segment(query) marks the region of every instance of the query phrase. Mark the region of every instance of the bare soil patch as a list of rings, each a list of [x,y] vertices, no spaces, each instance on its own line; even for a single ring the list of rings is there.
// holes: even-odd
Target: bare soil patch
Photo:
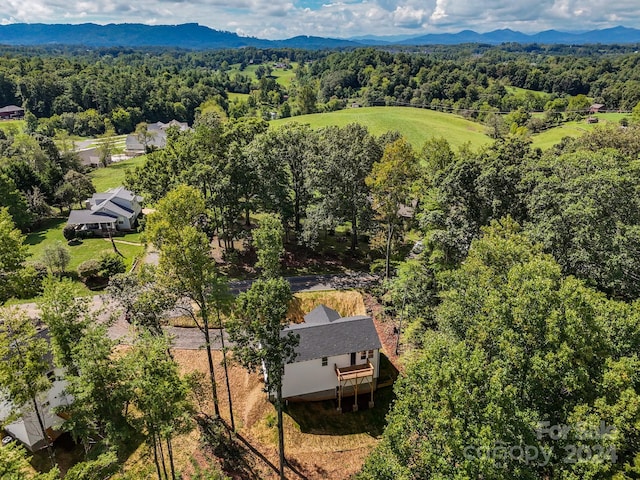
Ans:
[[[384,420],[391,398],[391,388],[376,391],[376,407],[372,410],[364,409],[355,413],[338,414],[333,401],[310,403],[290,404],[285,411],[285,440],[287,459],[291,468],[287,468],[287,478],[326,479],[345,479],[359,471],[368,454],[376,444],[384,426]],[[226,473],[233,478],[255,478],[274,479],[278,477],[274,468],[278,463],[276,415],[274,406],[267,400],[261,375],[248,373],[238,365],[230,365],[229,376],[237,433],[235,440],[240,457],[229,470],[229,464],[216,459],[212,452],[203,447],[197,430],[176,439],[174,447],[179,453],[176,466],[186,479],[194,473],[193,460],[200,465],[215,463],[224,464]],[[204,390],[210,397],[206,352],[201,350],[174,350],[173,354],[183,373],[199,372],[204,375]],[[214,352],[214,358],[221,415],[225,422],[230,423],[227,391],[225,383],[221,352]],[[210,398],[204,398],[199,408],[210,414],[214,411]],[[150,456],[140,454],[140,462],[151,461]]]

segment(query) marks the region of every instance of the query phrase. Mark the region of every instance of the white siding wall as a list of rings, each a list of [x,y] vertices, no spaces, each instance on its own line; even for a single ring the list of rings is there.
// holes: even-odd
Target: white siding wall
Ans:
[[[351,366],[351,355],[347,354],[328,358],[327,366],[322,366],[322,358],[289,364],[285,365],[285,374],[283,378],[283,398],[290,397],[335,389],[338,384],[337,377],[335,371],[335,364],[339,367]],[[374,368],[374,378],[379,377],[379,350],[374,350],[373,356],[370,360]],[[356,364],[366,364],[367,360],[361,360],[360,352],[356,352]]]
[[[45,428],[59,429],[63,423],[63,419],[55,414],[53,410],[57,407],[71,404],[72,398],[64,395],[64,389],[66,385],[66,381],[62,380],[55,380],[50,390],[39,398],[39,408]],[[19,419],[12,423],[5,426],[5,430],[10,434],[23,443],[29,448],[43,439],[40,426],[32,403],[27,402],[21,410],[22,415]],[[0,418],[4,414],[5,418],[10,414],[11,410],[10,404],[6,402],[0,406]],[[55,374],[59,377],[62,373],[61,369],[56,369]]]

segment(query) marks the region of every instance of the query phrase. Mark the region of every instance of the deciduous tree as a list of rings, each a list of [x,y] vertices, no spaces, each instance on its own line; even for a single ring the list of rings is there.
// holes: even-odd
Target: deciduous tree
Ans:
[[[268,392],[274,396],[278,419],[279,450],[280,460],[280,477],[284,479],[285,454],[284,449],[282,382],[285,364],[294,360],[298,338],[291,333],[283,333],[285,317],[292,297],[289,284],[282,278],[271,278],[273,279],[255,281],[249,290],[238,297],[235,305],[237,318],[229,328],[230,337],[234,343],[234,358],[250,371],[254,371],[264,368],[266,371]]]
[[[399,139],[386,147],[380,161],[373,164],[372,170],[365,180],[366,185],[371,189],[372,205],[378,220],[383,226],[385,233],[385,279],[390,278],[390,263],[394,236],[401,237],[403,228],[413,215],[414,205],[414,200],[417,196],[416,183],[419,177],[419,162],[411,146],[405,139]]]

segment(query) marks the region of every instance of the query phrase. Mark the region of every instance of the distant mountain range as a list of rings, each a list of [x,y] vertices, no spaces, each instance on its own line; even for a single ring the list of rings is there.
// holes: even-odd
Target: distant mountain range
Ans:
[[[0,25],[0,44],[19,46],[50,45],[79,45],[91,47],[138,47],[153,46],[195,49],[239,48],[244,47],[322,49],[357,47],[367,45],[430,45],[441,44],[448,45],[466,43],[501,44],[507,42],[553,44],[619,44],[640,43],[640,29],[620,27],[577,33],[562,32],[550,30],[534,34],[527,34],[507,29],[483,33],[467,30],[452,34],[431,34],[415,37],[399,36],[368,36],[343,39],[303,36],[276,41],[240,36],[235,33],[215,30],[195,23],[176,25],[112,24],[102,25],[88,23],[75,25],[65,24],[18,24]]]

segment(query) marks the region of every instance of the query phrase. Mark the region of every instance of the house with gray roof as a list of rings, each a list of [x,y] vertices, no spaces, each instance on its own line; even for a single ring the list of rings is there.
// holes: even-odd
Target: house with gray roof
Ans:
[[[25,111],[22,107],[19,107],[15,105],[8,105],[0,108],[0,119],[19,119],[24,117]]]
[[[82,210],[71,210],[67,224],[75,225],[77,230],[90,230],[99,233],[117,230],[122,231],[127,231],[135,228],[137,219],[141,212],[141,203],[144,199],[121,186],[102,193],[96,193],[85,202],[86,208]]]
[[[127,136],[125,143],[125,153],[129,156],[142,155],[149,149],[154,150],[166,147],[167,130],[170,128],[177,128],[179,132],[186,131],[190,128],[186,122],[180,122],[174,119],[166,123],[158,122],[147,125],[147,135],[140,135],[133,133]]]
[[[46,447],[47,443],[56,440],[63,432],[62,425],[65,421],[64,414],[56,413],[57,409],[67,407],[72,403],[73,397],[64,392],[67,383],[63,376],[64,371],[53,366],[52,354],[48,354],[46,358],[50,365],[50,369],[46,375],[51,381],[50,389],[38,395],[35,402],[28,402],[21,406],[13,404],[4,392],[0,391],[0,424],[8,435],[22,443],[29,451],[34,452]],[[39,338],[45,338],[49,343],[49,334],[48,329],[40,329],[37,334]],[[38,418],[39,413],[48,439],[44,437]]]
[[[337,399],[340,410],[342,397],[363,394],[370,395],[370,405],[373,406],[373,395],[379,375],[380,353],[381,343],[372,318],[368,316],[341,317],[338,312],[324,305],[320,305],[304,316],[304,323],[290,325],[283,329],[282,335],[292,333],[299,336],[299,344],[296,348],[296,358],[290,363],[286,364],[283,379],[283,398],[290,401]],[[357,410],[357,400],[353,406]]]

